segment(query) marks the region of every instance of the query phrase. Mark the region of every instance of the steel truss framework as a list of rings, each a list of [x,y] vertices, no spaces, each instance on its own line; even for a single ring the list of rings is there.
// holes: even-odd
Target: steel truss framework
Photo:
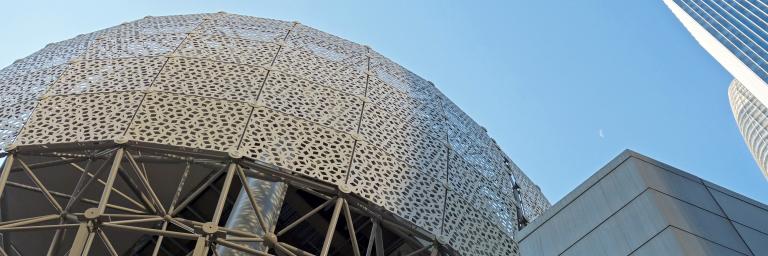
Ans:
[[[14,154],[28,154],[28,150],[45,151],[43,155],[19,156],[36,174],[28,176],[18,161],[12,165],[22,171],[11,174],[5,197],[12,203],[24,200],[26,211],[7,206],[6,220],[50,214],[61,216],[60,210],[47,204],[68,206],[68,197],[81,196],[66,212],[83,212],[98,205],[102,192],[92,189],[107,183],[107,179],[97,180],[81,195],[70,193],[80,181],[79,176],[60,177],[65,171],[33,168],[37,164],[48,161],[62,161],[57,145],[100,142],[70,154],[91,155],[115,138],[152,148],[181,147],[175,157],[194,157],[186,183],[199,184],[202,166],[209,166],[218,177],[200,197],[213,202],[226,177],[229,163],[221,159],[221,152],[237,151],[249,160],[276,166],[316,194],[335,197],[340,186],[353,213],[368,209],[380,215],[425,234],[419,237],[439,237],[462,255],[517,255],[513,238],[519,227],[541,214],[550,205],[537,186],[509,158],[483,128],[442,93],[432,83],[367,47],[298,23],[223,13],[148,17],[52,44],[0,71],[0,147],[19,145]],[[143,162],[149,153],[135,148],[126,151],[144,170],[153,191],[145,191],[129,160],[121,159],[114,189],[100,214],[141,214],[158,211],[151,192],[169,209],[179,180],[151,175],[167,173],[168,166]],[[106,159],[113,151],[99,158],[63,165],[58,169],[83,173],[100,165],[111,166]],[[248,213],[234,219],[258,229],[256,215]],[[205,223],[213,219],[215,211],[185,214]],[[262,213],[272,224],[274,204],[264,204]],[[194,233],[161,219],[170,232]],[[238,209],[246,207],[251,199],[242,194],[236,198]],[[328,225],[332,215],[329,208],[322,210],[323,223],[314,226]],[[320,253],[322,237],[314,237],[309,244]],[[190,148],[220,152],[190,156]],[[293,205],[289,213],[308,211],[304,205]],[[37,241],[49,238],[20,235],[14,237]],[[186,168],[183,161],[174,169],[179,176]],[[182,203],[190,191],[183,189],[178,197]],[[239,162],[247,176],[253,170]],[[237,174],[232,187],[242,186]],[[358,233],[362,243],[370,235]],[[104,228],[107,237],[115,228]],[[125,243],[113,243],[119,250]],[[166,238],[167,244],[180,241]],[[297,191],[294,181],[289,191]],[[303,223],[293,231],[305,229]],[[320,202],[313,198],[311,207]],[[62,188],[56,184],[73,184]]]
[[[329,254],[339,221],[345,222],[350,239],[342,242],[351,244],[353,256],[384,256],[382,229],[386,228],[400,235],[416,249],[405,255],[459,255],[442,241],[425,231],[398,218],[380,207],[351,194],[345,186],[331,187],[324,183],[296,175],[285,169],[260,163],[236,153],[206,152],[128,141],[20,147],[9,150],[0,175],[0,196],[4,206],[8,205],[8,196],[2,193],[12,187],[40,193],[49,202],[55,213],[8,220],[6,216],[7,209],[3,206],[0,232],[3,236],[0,255],[25,255],[14,243],[13,235],[20,232],[47,231],[54,233],[45,255],[89,255],[95,243],[101,243],[108,255],[121,255],[115,247],[112,235],[124,232],[154,236],[155,242],[151,255],[158,255],[165,237],[194,241],[194,248],[188,255],[219,255],[213,247],[222,246],[250,255],[279,255],[296,256]],[[279,230],[265,226],[264,217],[248,185],[247,178],[284,182],[288,185],[321,198],[326,201]],[[264,234],[226,228],[221,225],[228,193],[238,180],[246,191]],[[280,237],[323,209],[332,206],[332,218],[327,226],[321,252],[310,252],[280,241]],[[152,172],[163,171],[146,168],[145,163],[181,163],[186,166],[169,206],[161,202],[150,179]],[[206,223],[177,216],[181,211],[221,176],[225,178],[214,204],[209,206],[215,211]],[[80,174],[70,194],[51,190],[35,174],[40,168],[68,168]],[[210,169],[201,185],[186,193],[182,193],[191,166],[202,166]],[[367,244],[361,244],[356,235],[353,213],[371,219],[370,234]],[[17,172],[25,173],[33,184],[25,184],[9,180],[10,175]],[[131,192],[121,191],[115,184],[120,177],[130,184]],[[58,160],[31,163],[28,159],[52,156]],[[244,243],[261,243],[270,250],[255,250]],[[86,191],[95,188],[100,191],[95,198],[86,198]],[[138,224],[159,223],[160,228],[143,227]],[[77,203],[90,205],[83,210],[74,210]],[[129,206],[119,204],[115,198],[128,202]],[[175,226],[178,231],[171,231],[170,226]]]

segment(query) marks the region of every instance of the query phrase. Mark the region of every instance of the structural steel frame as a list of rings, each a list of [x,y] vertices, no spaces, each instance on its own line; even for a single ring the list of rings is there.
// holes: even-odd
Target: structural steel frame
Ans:
[[[280,241],[279,237],[322,210],[333,205],[333,211],[319,256],[329,255],[333,237],[340,219],[346,223],[354,256],[384,256],[382,230],[386,228],[401,236],[416,249],[406,255],[458,255],[445,241],[407,222],[378,206],[354,195],[344,186],[337,187],[296,174],[289,170],[262,163],[236,152],[222,153],[124,140],[12,147],[5,153],[6,159],[0,174],[0,201],[7,185],[41,193],[58,213],[21,219],[6,220],[6,209],[0,209],[1,216],[0,229],[3,239],[0,255],[22,255],[8,237],[9,233],[40,230],[56,231],[48,247],[47,255],[60,255],[62,251],[71,256],[87,255],[97,237],[112,256],[119,255],[104,229],[158,236],[151,255],[158,255],[163,239],[167,237],[196,241],[190,256],[217,255],[215,246],[222,246],[253,255],[273,255],[266,251],[259,251],[242,244],[244,242],[259,242],[275,251],[277,256],[303,256],[316,255]],[[323,203],[286,226],[276,231],[265,226],[264,217],[246,181],[248,177],[272,181],[279,181],[324,199]],[[266,231],[263,236],[250,232],[230,229],[217,225],[221,220],[227,195],[235,179],[239,179],[244,187],[262,229]],[[149,182],[147,173],[152,171],[143,164],[154,162],[181,163],[187,166],[169,207],[164,207]],[[225,183],[221,188],[212,219],[205,223],[181,218],[177,214],[222,175]],[[68,166],[81,173],[73,192],[69,194],[49,190],[32,170],[55,166]],[[212,168],[203,184],[181,199],[181,190],[191,167],[195,165]],[[371,238],[363,248],[356,237],[352,211],[371,219]],[[118,175],[136,183],[132,185],[140,200],[133,199],[113,186]],[[25,172],[33,182],[34,186],[8,181],[11,172]],[[99,199],[84,198],[84,191],[97,183],[104,186]],[[39,156],[56,157],[60,160],[28,164],[26,158]],[[72,206],[79,201],[94,206],[82,212],[72,212]],[[65,230],[76,231],[72,245],[62,243]],[[140,227],[131,224],[163,221],[160,229]],[[108,203],[113,196],[121,197],[132,205],[126,206]],[[187,232],[166,230],[171,224]],[[106,208],[121,211],[126,214],[106,213]],[[55,197],[67,199],[66,205],[59,204]],[[94,160],[105,160],[101,166],[93,165]],[[58,224],[40,224],[58,220]]]

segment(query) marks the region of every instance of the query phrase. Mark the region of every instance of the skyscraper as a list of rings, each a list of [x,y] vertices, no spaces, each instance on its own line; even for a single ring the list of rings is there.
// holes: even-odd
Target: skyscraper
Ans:
[[[738,93],[755,100],[749,101],[751,105],[760,107],[748,109],[755,110],[764,109],[768,102],[768,4],[762,0],[663,0],[667,5],[700,44],[727,70],[733,75],[739,88]],[[738,124],[747,144],[763,172],[768,178],[768,163],[766,157],[759,157],[765,149],[763,148],[768,141],[761,136],[756,137],[746,133],[768,128],[768,123],[755,123],[743,118],[742,113],[733,112]],[[734,95],[732,91],[731,98],[734,111],[743,111],[739,104],[734,102]]]
[[[768,170],[768,108],[764,105],[741,83],[737,80],[733,80],[729,89],[729,98],[735,118],[746,143],[749,147],[755,159],[762,170]],[[764,172],[764,173],[768,179],[768,172]]]
[[[516,255],[515,232],[550,206],[537,186],[507,157],[485,131],[431,83],[367,47],[297,23],[220,13],[146,18],[54,43],[0,71],[0,130],[7,157],[0,178],[0,229],[2,250],[22,255],[206,255],[213,250],[219,255],[248,254],[315,255]]]

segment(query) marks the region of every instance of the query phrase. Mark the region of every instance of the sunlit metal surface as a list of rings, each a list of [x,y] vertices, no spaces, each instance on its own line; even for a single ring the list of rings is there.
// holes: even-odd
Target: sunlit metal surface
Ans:
[[[332,203],[336,221],[346,223],[344,210],[361,211],[361,204],[345,205],[353,198],[369,205],[362,209],[379,209],[409,231],[398,234],[420,233],[420,238],[410,242],[464,255],[515,255],[517,248],[512,239],[518,227],[536,218],[550,205],[540,191],[500,149],[484,130],[443,94],[434,85],[369,48],[297,23],[220,13],[192,15],[148,17],[53,44],[1,70],[0,140],[13,155],[31,152],[59,153],[56,145],[78,148],[66,152],[89,155],[99,152],[99,145],[117,142],[105,156],[122,160],[115,154],[129,144],[141,145],[142,149],[125,150],[139,158],[159,148],[173,148],[175,156],[209,162],[194,152],[218,152],[237,161],[236,167],[250,170],[248,164],[266,165],[290,173],[276,180],[307,190],[307,184],[331,188],[344,196]],[[155,232],[110,224],[112,229],[197,239],[194,252],[201,253],[212,244],[249,248],[253,241],[223,240],[208,226],[191,226],[182,234]],[[135,211],[164,218],[163,228],[175,225],[166,207],[152,207],[152,199],[126,195],[138,204],[118,211]],[[61,219],[61,225],[76,225],[84,241],[101,234],[82,225],[101,225],[89,218]],[[134,174],[140,195],[147,197],[157,185],[149,169]],[[212,226],[228,218],[222,215],[228,204],[220,202],[212,208]],[[267,240],[259,242],[286,256],[286,247]],[[119,160],[116,164],[130,170],[131,161]],[[335,250],[326,242],[319,254]],[[217,162],[229,176],[227,161]],[[233,178],[221,175],[216,186],[222,182]],[[179,197],[194,195],[185,188]],[[150,185],[140,186],[142,174]],[[96,219],[105,212],[96,208]],[[183,164],[175,164],[180,176]],[[328,230],[333,230],[336,222],[330,221]],[[334,191],[318,193],[333,197]]]

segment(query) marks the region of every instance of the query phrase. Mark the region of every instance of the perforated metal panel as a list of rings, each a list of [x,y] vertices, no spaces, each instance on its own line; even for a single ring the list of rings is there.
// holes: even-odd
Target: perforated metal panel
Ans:
[[[117,138],[194,149],[242,153],[251,159],[290,170],[296,175],[351,190],[353,194],[430,233],[437,239],[463,255],[516,255],[514,240],[517,217],[521,214],[531,221],[550,205],[538,189],[504,154],[480,126],[426,80],[366,47],[297,23],[218,13],[145,18],[54,44],[0,71],[0,87],[3,99],[0,115],[0,143],[24,145],[112,140]],[[515,201],[512,189],[516,183],[521,188],[522,202]]]

